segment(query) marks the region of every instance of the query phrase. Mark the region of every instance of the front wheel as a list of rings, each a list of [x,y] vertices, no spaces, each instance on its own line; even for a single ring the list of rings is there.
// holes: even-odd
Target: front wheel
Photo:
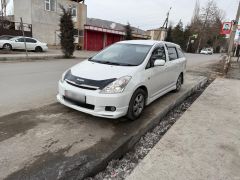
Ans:
[[[12,46],[9,44],[4,44],[3,47],[4,50],[12,50]]]
[[[146,92],[145,91],[141,89],[137,89],[134,93],[130,101],[129,106],[128,112],[127,114],[127,118],[133,121],[134,120],[138,119],[142,113],[145,107],[146,96]]]

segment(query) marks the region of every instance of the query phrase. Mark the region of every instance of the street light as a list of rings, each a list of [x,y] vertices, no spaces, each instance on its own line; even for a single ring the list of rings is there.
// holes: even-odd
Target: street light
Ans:
[[[188,52],[190,42],[191,38],[193,38],[197,39],[198,35],[199,34],[192,34],[194,35],[190,36],[189,37],[186,50]]]

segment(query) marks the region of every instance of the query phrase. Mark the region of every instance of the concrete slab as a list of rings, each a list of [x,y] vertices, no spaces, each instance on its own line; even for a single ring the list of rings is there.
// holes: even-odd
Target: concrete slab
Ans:
[[[64,179],[81,179],[92,174],[105,167],[107,163],[110,159],[119,157],[135,144],[143,134],[159,122],[162,116],[196,90],[196,88],[203,85],[207,79],[199,76],[186,76],[186,83],[179,93],[170,93],[155,102],[146,109],[142,117],[138,120],[134,122],[129,122],[124,118],[116,120],[110,120],[98,118],[72,110],[59,104],[53,104],[40,108],[8,115],[0,118],[0,179]]]
[[[190,180],[191,179],[209,179],[240,180],[240,113],[239,109],[240,105],[240,81],[223,79],[216,79],[184,114],[173,126],[154,148],[150,152],[135,169],[131,175],[126,180],[137,180],[178,179]]]
[[[231,64],[226,75],[226,77],[232,79],[236,79],[240,80],[240,62],[237,62],[237,58],[233,58],[231,62]]]

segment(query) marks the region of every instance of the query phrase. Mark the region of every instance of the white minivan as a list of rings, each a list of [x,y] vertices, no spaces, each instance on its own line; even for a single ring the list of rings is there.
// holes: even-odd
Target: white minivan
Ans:
[[[163,95],[173,90],[179,91],[184,81],[184,77],[186,70],[186,59],[179,45],[167,42],[146,40],[134,40],[130,41],[124,41],[113,44],[96,55],[76,65],[64,72],[59,83],[59,92],[57,96],[57,100],[64,105],[79,111],[100,117],[115,119],[126,115],[131,120],[138,119],[146,106]]]

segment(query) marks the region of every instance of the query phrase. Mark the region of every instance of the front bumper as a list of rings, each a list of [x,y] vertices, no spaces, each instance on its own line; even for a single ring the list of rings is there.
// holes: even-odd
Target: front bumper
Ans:
[[[98,93],[101,91],[99,90],[92,90],[82,89],[71,85],[66,82],[63,82],[59,81],[58,90],[59,88],[59,93],[57,96],[57,100],[62,104],[73,109],[86,113],[90,114],[94,116],[107,118],[116,119],[120,117],[124,116],[127,114],[129,102],[132,95],[130,92],[125,92],[118,94],[104,94]],[[74,92],[76,94],[86,95],[86,104],[91,105],[95,106],[94,107],[93,109],[89,109],[85,107],[74,104],[64,98],[66,90]],[[107,106],[111,106],[116,107],[116,111],[112,112],[113,111],[106,111],[105,108]]]
[[[49,51],[48,50],[48,46],[42,46],[42,50],[45,52]]]

